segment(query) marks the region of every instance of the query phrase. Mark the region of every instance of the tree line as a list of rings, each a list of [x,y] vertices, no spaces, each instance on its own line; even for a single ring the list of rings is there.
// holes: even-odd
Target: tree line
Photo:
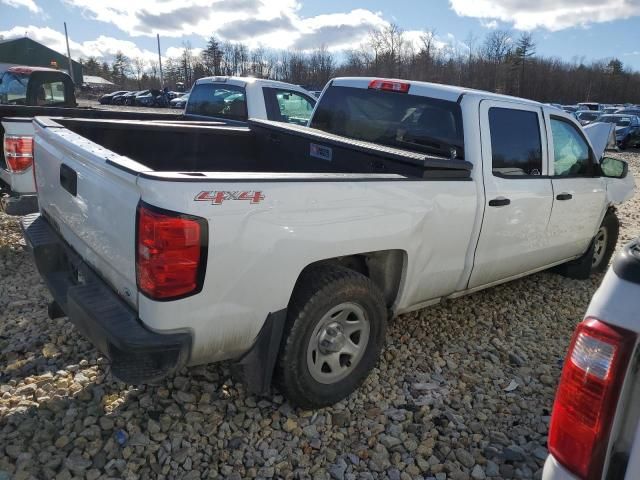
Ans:
[[[434,30],[426,31],[417,41],[409,39],[407,34],[394,23],[383,28],[372,30],[359,48],[348,50],[338,55],[322,46],[312,51],[276,51],[260,47],[252,49],[239,42],[222,42],[212,36],[198,55],[189,43],[184,43],[180,56],[166,59],[162,65],[164,84],[173,88],[177,82],[183,82],[188,89],[198,78],[214,75],[252,76],[275,79],[304,86],[313,90],[320,90],[330,78],[337,76],[380,76],[449,84],[519,96],[545,102],[572,104],[582,101],[593,101],[605,103],[640,103],[640,73],[627,68],[616,58],[588,62],[577,58],[570,61],[537,55],[535,40],[529,32],[516,36],[505,30],[493,30],[481,39],[469,35],[464,42],[441,42]],[[114,82],[120,88],[146,88],[159,87],[160,68],[157,62],[148,62],[140,58],[129,58],[119,51],[111,63],[101,62],[92,57],[82,60],[85,74],[102,76]]]

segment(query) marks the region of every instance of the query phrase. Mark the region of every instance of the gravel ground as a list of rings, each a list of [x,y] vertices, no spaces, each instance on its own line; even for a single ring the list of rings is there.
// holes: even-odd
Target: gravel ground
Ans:
[[[312,412],[294,409],[276,392],[265,398],[249,397],[242,385],[232,381],[227,364],[186,369],[158,386],[132,387],[112,379],[107,362],[65,319],[48,320],[45,308],[50,298],[22,244],[16,219],[0,215],[0,480],[35,478],[141,478],[200,478],[427,479],[540,478],[545,456],[549,415],[564,353],[575,324],[580,320],[601,278],[584,281],[569,280],[547,272],[398,318],[389,328],[388,343],[381,362],[358,392],[336,406]],[[620,245],[640,233],[640,194],[619,209],[622,222]],[[635,175],[640,177],[640,152],[619,154],[630,162]]]

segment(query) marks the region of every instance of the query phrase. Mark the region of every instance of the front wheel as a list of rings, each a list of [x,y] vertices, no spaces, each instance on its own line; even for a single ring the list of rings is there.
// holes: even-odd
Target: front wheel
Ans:
[[[604,272],[608,267],[609,262],[614,252],[617,242],[619,231],[619,221],[614,212],[608,212],[605,216],[601,225],[593,241],[593,254],[591,260],[591,271],[597,273]]]
[[[331,405],[346,397],[359,387],[376,363],[384,342],[387,314],[382,294],[369,278],[352,270],[338,266],[319,266],[303,272],[295,287],[289,306],[284,338],[275,375],[277,384],[292,403],[304,408],[317,408]]]
[[[607,268],[616,246],[619,232],[619,221],[614,211],[610,210],[605,216],[586,253],[581,257],[573,261],[555,267],[555,271],[560,274],[569,278],[579,279],[584,280],[589,278],[592,273],[599,273],[604,272]]]

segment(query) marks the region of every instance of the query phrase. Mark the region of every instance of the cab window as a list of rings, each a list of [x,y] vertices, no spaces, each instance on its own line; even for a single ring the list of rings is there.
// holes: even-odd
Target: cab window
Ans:
[[[6,73],[2,76],[2,80],[0,84],[0,104],[5,104],[22,105],[26,104],[26,95],[28,79],[28,76],[16,75],[10,73]]]
[[[542,174],[542,153],[541,138],[538,113],[530,111],[506,108],[492,107],[489,111],[489,121],[492,155],[492,169],[494,175],[507,177],[538,176]]]
[[[307,125],[313,111],[316,101],[310,97],[297,92],[266,87],[263,90],[267,107],[267,116],[271,120],[302,125]]]
[[[210,117],[214,117],[232,120],[243,121],[247,121],[247,107],[244,88],[239,86],[227,84],[201,83],[194,86],[187,103],[186,114],[191,114]]]
[[[587,176],[591,174],[591,157],[588,144],[584,138],[578,131],[575,126],[568,122],[557,118],[551,117],[551,126],[554,148],[554,176]]]
[[[42,105],[65,104],[65,87],[64,83],[60,81],[54,82],[46,82],[42,83],[37,93],[36,101],[37,105]]]

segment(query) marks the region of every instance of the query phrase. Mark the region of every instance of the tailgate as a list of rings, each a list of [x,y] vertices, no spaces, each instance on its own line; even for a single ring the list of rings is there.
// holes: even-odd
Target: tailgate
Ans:
[[[133,306],[137,306],[135,260],[135,239],[136,209],[140,196],[136,183],[137,173],[143,169],[142,165],[117,155],[45,118],[34,119],[35,140],[35,172],[41,212],[72,248],[126,301]]]

